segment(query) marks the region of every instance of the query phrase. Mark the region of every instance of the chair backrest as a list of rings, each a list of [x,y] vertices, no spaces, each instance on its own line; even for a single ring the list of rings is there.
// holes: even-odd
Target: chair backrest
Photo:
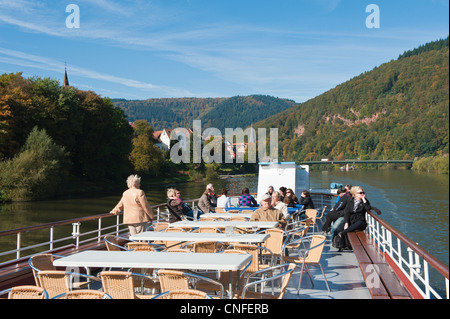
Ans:
[[[241,211],[237,210],[228,210],[227,213],[238,213]]]
[[[235,216],[231,217],[227,220],[234,221],[245,221],[249,220],[245,217],[241,216]]]
[[[25,286],[17,286],[10,289],[9,288],[8,299],[47,299],[48,295],[44,288],[36,286],[23,285]]]
[[[109,295],[114,299],[135,299],[135,294],[134,290],[133,277],[131,272],[119,271],[102,271],[100,275],[102,282],[103,291]]]
[[[248,253],[253,256],[252,257],[252,262],[248,268],[247,271],[252,273],[257,271],[260,269],[259,256],[259,251],[258,246],[251,244],[234,244],[234,249],[247,252]]]
[[[162,231],[168,228],[169,227],[169,223],[167,222],[158,222],[160,223],[153,224],[153,230],[158,232],[161,231]]]
[[[288,284],[293,272],[296,267],[296,264],[294,263],[290,263],[287,270],[289,272],[287,273],[286,273],[284,277],[281,285],[280,290],[278,297],[278,299],[283,299],[285,292],[287,288]]]
[[[202,291],[197,290],[193,289],[176,289],[174,290],[162,293],[154,297],[153,299],[213,299],[208,294]]]
[[[222,219],[217,217],[207,216],[209,217],[203,217],[202,216],[201,221],[216,221]]]
[[[45,270],[56,270],[56,268],[53,264],[54,256],[51,254],[41,254],[30,257],[29,262],[29,263],[32,268],[33,273],[35,280],[36,285],[40,287],[43,287],[40,283],[39,278],[37,275],[38,271]]]
[[[196,253],[217,253],[219,250],[219,245],[221,244],[215,241],[197,241],[199,242],[195,242],[194,245],[193,251]]]
[[[166,247],[175,248],[181,248],[182,243],[179,241],[164,241],[163,243]],[[186,231],[182,228],[178,227],[169,227],[164,230],[164,232],[184,232]]]
[[[127,244],[127,248],[134,251],[156,251],[154,247],[145,242],[130,242]]]
[[[326,237],[321,235],[313,235],[310,241],[310,247],[307,251],[305,257],[305,262],[313,263],[317,263],[320,261],[324,246],[326,241]]]
[[[39,271],[38,274],[39,281],[44,289],[47,291],[49,298],[52,298],[61,294],[66,293],[70,291],[69,277],[68,273],[64,271],[54,270],[45,270],[43,271]]]
[[[123,250],[119,247],[120,245],[118,239],[113,235],[108,235],[104,236],[105,243],[108,251],[119,251]]]
[[[66,293],[64,297],[62,298],[69,299],[111,299],[111,295],[110,297],[107,293],[97,290],[87,289],[82,289],[80,290],[71,291],[67,293]]]
[[[305,216],[308,218],[312,218],[312,223],[314,224],[316,220],[318,212],[316,209],[306,209],[305,212]]]
[[[268,248],[275,255],[281,255],[282,245],[283,247],[283,241],[284,237],[286,234],[283,230],[279,229],[272,228],[266,230],[265,233],[270,235],[270,237],[261,245],[264,247]]]
[[[317,219],[321,220],[324,216],[327,206],[324,206],[320,215],[320,216],[317,217]]]
[[[239,277],[239,282],[241,287],[243,286],[245,273],[248,272],[249,269],[252,265],[253,261],[251,261],[250,266],[244,265],[241,270],[240,268]],[[219,281],[226,287],[229,283],[229,271],[220,271],[219,276]],[[234,249],[227,249],[222,252],[222,253],[229,254],[248,254],[248,252],[240,250]],[[237,271],[232,271],[232,283],[233,287],[237,286],[238,279],[238,275]]]
[[[221,233],[220,228],[214,227],[200,227],[198,230],[199,233]]]
[[[222,207],[216,207],[215,209],[215,213],[226,213],[225,209]]]
[[[183,271],[161,269],[157,271],[161,287],[161,292],[171,291],[175,289],[189,289],[189,279],[185,276]]]

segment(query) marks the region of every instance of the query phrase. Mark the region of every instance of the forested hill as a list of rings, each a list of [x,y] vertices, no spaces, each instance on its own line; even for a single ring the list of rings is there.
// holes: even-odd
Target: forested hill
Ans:
[[[447,39],[426,44],[417,49],[405,52],[399,59],[384,64],[360,75],[313,99],[258,123],[253,127],[279,127],[280,159],[301,161],[308,160],[318,160],[325,157],[336,159],[414,159],[414,157],[443,155],[449,152],[449,48]]]
[[[112,100],[115,106],[120,107],[125,113],[129,121],[133,122],[134,120],[146,119],[155,130],[160,130],[164,128],[174,128],[179,127],[192,128],[192,120],[202,120],[202,127],[214,127],[220,129],[223,133],[223,129],[227,127],[234,128],[246,128],[252,124],[296,105],[293,101],[273,97],[264,95],[254,95],[250,96],[237,96],[229,98],[170,98],[139,100],[126,100],[118,99]]]

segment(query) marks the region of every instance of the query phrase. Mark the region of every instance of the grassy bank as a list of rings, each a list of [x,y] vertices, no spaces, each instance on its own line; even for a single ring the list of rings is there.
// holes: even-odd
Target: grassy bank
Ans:
[[[446,157],[442,156],[437,156],[435,157],[428,157],[422,158],[416,161],[413,165],[412,170],[413,170],[421,172],[429,172],[441,174],[449,174],[449,158],[447,155]]]

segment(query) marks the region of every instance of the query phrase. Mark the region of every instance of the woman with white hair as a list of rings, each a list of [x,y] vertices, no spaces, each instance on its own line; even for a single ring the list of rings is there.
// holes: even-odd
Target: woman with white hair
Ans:
[[[141,179],[138,175],[130,175],[127,179],[127,185],[129,189],[124,192],[121,199],[117,205],[111,210],[110,214],[116,215],[122,211],[124,212],[123,223],[128,225],[130,235],[134,235],[143,232],[147,223],[153,221],[153,214],[149,203],[146,198],[145,192],[139,188]]]

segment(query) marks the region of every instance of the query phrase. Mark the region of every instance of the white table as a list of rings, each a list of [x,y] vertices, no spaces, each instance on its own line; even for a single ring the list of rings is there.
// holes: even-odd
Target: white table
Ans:
[[[134,235],[130,236],[130,240],[143,241],[149,241],[153,240],[164,241],[196,242],[201,241],[212,241],[229,242],[254,243],[261,243],[271,236],[268,234],[232,234],[230,237],[223,233],[201,233],[179,232],[159,232],[149,231]]]
[[[169,224],[169,227],[180,227],[184,228],[188,227],[190,228],[213,227],[224,228],[228,226],[232,226],[238,228],[250,228],[255,227],[264,229],[269,228],[274,228],[278,226],[278,222],[249,221],[193,221],[183,220],[185,221],[180,221]]]
[[[253,215],[250,213],[206,213],[208,214],[203,214],[199,216],[200,219],[210,217],[217,218],[221,218],[226,219],[234,217],[242,217],[249,218]]]
[[[89,272],[89,268],[95,267],[102,268],[153,268],[176,269],[199,269],[210,270],[229,271],[230,281],[230,297],[232,294],[232,271],[240,271],[253,257],[249,254],[194,253],[160,252],[126,251],[85,251],[54,260],[53,265],[60,267],[87,267]]]

